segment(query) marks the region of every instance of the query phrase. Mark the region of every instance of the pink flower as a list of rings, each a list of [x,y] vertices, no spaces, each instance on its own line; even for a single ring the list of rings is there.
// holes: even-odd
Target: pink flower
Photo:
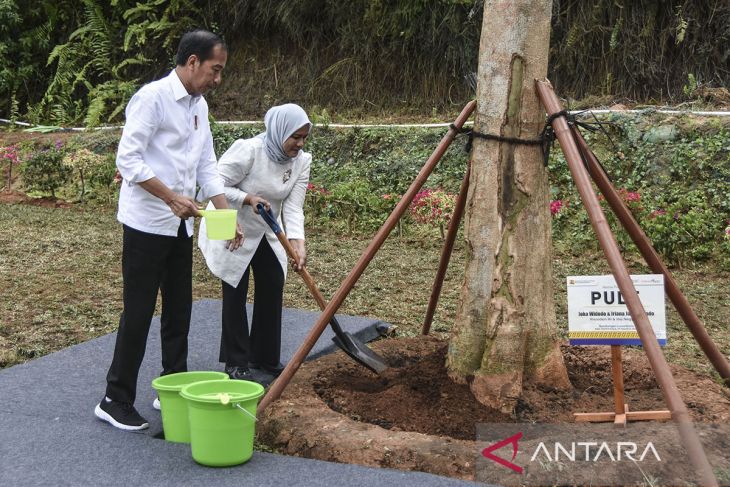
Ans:
[[[636,202],[640,201],[640,193],[636,192],[631,192],[624,188],[619,188],[618,192],[624,201],[629,202]]]
[[[8,161],[12,165],[17,165],[19,162],[18,147],[15,145],[4,147],[0,147],[0,157]]]
[[[666,214],[666,210],[662,209],[658,209],[651,212],[649,216],[652,219]]]
[[[441,189],[426,189],[416,194],[413,199],[410,206],[410,212],[413,218],[419,223],[425,223],[437,226],[448,223],[454,208],[456,196]]]
[[[564,205],[562,200],[553,200],[550,204],[550,211],[552,216],[554,216],[558,214],[562,209]]]

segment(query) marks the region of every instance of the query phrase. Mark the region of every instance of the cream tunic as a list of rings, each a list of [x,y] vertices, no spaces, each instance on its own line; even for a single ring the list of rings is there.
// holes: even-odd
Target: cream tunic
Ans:
[[[285,250],[261,216],[254,213],[251,206],[242,204],[247,194],[258,195],[269,201],[273,213],[289,239],[304,239],[304,217],[303,208],[310,172],[311,154],[302,151],[293,159],[284,163],[280,163],[270,160],[264,150],[264,141],[260,138],[255,137],[250,139],[239,139],[221,156],[217,167],[225,186],[225,195],[230,207],[238,209],[238,221],[244,233],[244,242],[240,248],[232,252],[225,248],[226,241],[208,240],[206,232],[205,219],[201,221],[198,244],[212,273],[233,287],[237,287],[264,235],[279,261],[285,276],[287,272],[287,258]]]

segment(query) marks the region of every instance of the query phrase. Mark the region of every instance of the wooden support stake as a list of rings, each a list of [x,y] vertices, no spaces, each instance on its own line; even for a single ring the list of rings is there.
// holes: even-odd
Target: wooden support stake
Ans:
[[[455,204],[455,208],[450,222],[449,222],[447,234],[441,255],[438,270],[432,288],[432,292],[430,297],[426,314],[422,328],[422,335],[428,335],[440,295],[443,283],[458,232],[458,228],[464,212],[469,185],[471,163],[469,160],[467,167]]]
[[[680,430],[689,457],[693,466],[700,476],[700,484],[708,487],[720,486],[708,460],[698,434],[694,427],[686,405],[680,395],[668,364],[662,352],[645,311],[631,280],[627,268],[612,232],[593,189],[574,136],[564,116],[559,116],[552,121],[554,132],[560,144],[577,188],[620,291],[623,295],[647,357],[675,422]],[[538,95],[549,116],[558,115],[563,109],[548,80],[536,80]]]
[[[611,345],[612,374],[613,382],[615,410],[616,415],[613,423],[626,425],[626,407],[624,399],[624,387],[622,367],[622,357],[620,345]]]

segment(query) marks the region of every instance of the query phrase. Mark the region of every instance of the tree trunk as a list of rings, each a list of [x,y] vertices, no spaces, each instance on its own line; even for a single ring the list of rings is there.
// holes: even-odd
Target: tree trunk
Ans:
[[[474,138],[465,230],[468,252],[465,277],[449,348],[447,367],[453,380],[469,384],[476,398],[483,404],[512,413],[527,378],[555,388],[570,388],[557,337],[552,280],[552,253],[548,174],[544,166],[540,146],[524,145]],[[476,132],[526,139],[537,138],[546,119],[536,94],[533,80],[546,77],[547,70],[552,0],[522,0],[507,2],[485,0],[478,69]]]

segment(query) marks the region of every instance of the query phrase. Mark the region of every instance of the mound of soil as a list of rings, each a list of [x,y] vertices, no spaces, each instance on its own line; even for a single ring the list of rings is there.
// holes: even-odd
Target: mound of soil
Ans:
[[[371,373],[339,352],[304,364],[281,398],[268,407],[259,426],[259,440],[288,454],[334,461],[423,471],[471,480],[474,470],[476,423],[518,422],[573,423],[573,412],[595,412],[612,411],[613,405],[610,354],[610,347],[562,347],[573,389],[569,391],[550,390],[527,384],[514,415],[510,416],[484,406],[475,400],[468,386],[454,383],[448,377],[444,368],[447,343],[433,337],[382,340],[372,347],[386,359],[391,368],[379,376]],[[680,367],[673,366],[671,372],[694,420],[724,424],[730,419],[730,395],[723,386]],[[643,351],[639,349],[624,349],[623,362],[626,401],[632,411],[668,409]]]

